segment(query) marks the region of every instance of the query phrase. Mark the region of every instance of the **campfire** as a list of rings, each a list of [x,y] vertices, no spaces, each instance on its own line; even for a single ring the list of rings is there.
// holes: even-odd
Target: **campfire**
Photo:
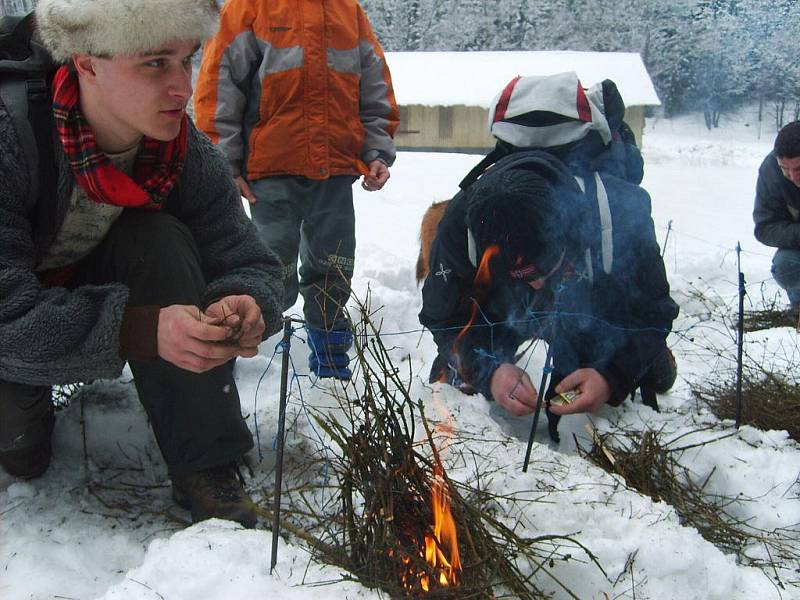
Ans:
[[[425,566],[421,566],[418,560],[414,560],[402,550],[389,549],[388,553],[390,557],[399,556],[401,562],[405,567],[405,573],[401,568],[401,578],[402,588],[411,596],[417,596],[421,592],[427,593],[436,588],[458,587],[461,568],[456,522],[450,509],[450,489],[441,466],[437,465],[434,473],[430,504],[432,520],[426,533],[409,531],[409,539],[422,539],[417,556],[425,560]]]
[[[574,539],[547,535],[532,539],[517,535],[507,513],[520,513],[515,499],[491,494],[480,484],[476,489],[449,476],[454,463],[461,465],[460,475],[468,459],[461,454],[458,428],[448,421],[437,424],[428,421],[421,401],[412,400],[410,390],[413,379],[411,368],[404,376],[391,360],[391,351],[385,347],[367,309],[362,307],[361,324],[356,328],[355,348],[361,380],[332,392],[340,407],[335,416],[320,411],[313,418],[326,435],[325,452],[290,470],[304,473],[325,472],[325,483],[316,488],[305,479],[297,482],[284,501],[285,530],[306,541],[318,560],[337,565],[366,586],[382,588],[392,598],[458,599],[512,597],[529,600],[550,597],[537,587],[536,579],[546,578],[550,586],[564,590],[568,597],[576,598],[552,572],[555,563],[582,554],[594,562],[594,557]]]
[[[455,523],[450,508],[449,488],[445,482],[440,466],[434,474],[434,485],[432,493],[432,505],[434,518],[433,535],[425,535],[425,556],[427,564],[439,571],[438,583],[443,586],[458,585],[457,577],[461,570],[460,557],[458,549],[457,532]],[[421,582],[424,590],[429,591],[429,584],[426,578]],[[450,555],[446,557],[444,549]]]

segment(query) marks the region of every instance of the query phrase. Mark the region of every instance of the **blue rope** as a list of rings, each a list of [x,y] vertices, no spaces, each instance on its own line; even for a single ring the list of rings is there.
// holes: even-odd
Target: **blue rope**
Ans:
[[[258,449],[259,461],[263,461],[263,455],[257,416],[258,406],[258,395],[261,384],[278,353],[287,352],[291,367],[291,374],[288,392],[289,396],[296,392],[299,397],[303,413],[320,445],[320,451],[327,456],[331,450],[326,443],[311,417],[309,407],[306,402],[300,382],[301,377],[312,378],[311,374],[303,374],[299,372],[291,355],[291,339],[295,338],[307,344],[308,327],[305,323],[300,327],[291,329],[290,341],[279,340],[266,368],[258,380],[254,402],[254,412],[255,434]],[[481,307],[477,304],[477,309],[484,323],[474,323],[473,327],[491,327],[491,352],[479,348],[473,349],[480,357],[488,359],[496,366],[501,362],[494,352],[494,326],[511,326],[523,324],[537,324],[552,318],[586,318],[602,324],[613,330],[632,332],[643,332],[650,331],[664,333],[665,329],[652,327],[632,328],[623,327],[592,315],[564,312],[557,310],[532,312],[529,319],[510,319],[494,322],[490,320]],[[381,332],[382,337],[414,334],[426,331],[459,331],[463,329],[461,325],[452,327],[431,329],[423,327],[411,330],[391,332]],[[675,334],[684,339],[690,339],[685,335],[698,325],[691,325],[684,330],[674,329],[666,332]],[[329,461],[323,460],[323,474],[325,485],[329,484]],[[277,435],[273,438],[272,449],[277,449]],[[565,287],[562,281],[556,292],[557,296]],[[296,333],[302,328],[306,333],[305,339]],[[552,372],[552,366],[545,365],[544,369],[547,374]],[[532,357],[531,352],[526,362],[526,368]],[[298,413],[292,423],[293,427],[297,422]]]
[[[300,378],[293,359],[290,354],[289,358],[292,372],[292,377],[290,385],[290,394],[296,381],[297,389],[301,405],[308,424],[319,442],[320,448],[326,459],[330,448],[324,441],[319,431],[311,418],[309,409],[306,403],[300,383]],[[329,461],[324,459],[322,473],[324,483],[321,504],[324,505],[325,497],[325,490],[329,483],[330,478],[329,473]],[[303,328],[307,331],[308,327],[304,324]],[[306,375],[309,379],[311,375]],[[296,419],[292,424],[296,423]]]
[[[254,426],[259,462],[263,462],[263,455],[260,437],[260,433],[257,416],[258,404],[258,395],[260,386],[264,378],[268,372],[279,350],[284,351],[288,351],[289,345],[281,340],[275,347],[267,366],[259,378],[254,395],[254,401],[253,416]]]

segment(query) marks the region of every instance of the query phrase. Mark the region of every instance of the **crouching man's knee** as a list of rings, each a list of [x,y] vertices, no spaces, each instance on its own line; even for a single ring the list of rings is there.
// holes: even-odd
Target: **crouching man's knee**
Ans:
[[[123,283],[130,288],[129,304],[167,306],[173,304],[199,304],[206,286],[201,266],[201,257],[193,236],[189,228],[175,217],[166,213],[140,210],[126,210],[113,226],[95,255],[96,282],[113,281]]]

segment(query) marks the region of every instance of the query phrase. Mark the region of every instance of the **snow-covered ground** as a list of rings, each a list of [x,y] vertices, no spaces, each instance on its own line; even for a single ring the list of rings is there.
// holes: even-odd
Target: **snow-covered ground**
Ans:
[[[55,459],[48,473],[38,481],[20,482],[0,473],[0,597],[4,600],[52,599],[132,599],[379,598],[384,596],[352,582],[312,585],[341,580],[341,569],[313,563],[297,539],[280,540],[278,566],[269,574],[270,530],[265,522],[252,532],[218,520],[187,527],[188,515],[170,503],[169,482],[128,373],[116,381],[95,383],[82,390],[88,460],[84,459],[80,402],[60,413],[55,433]],[[707,600],[800,598],[798,564],[788,565],[779,573],[786,589],[779,589],[758,569],[739,565],[690,528],[681,525],[672,507],[625,489],[616,479],[577,456],[570,431],[585,439],[586,415],[563,419],[561,447],[546,443],[546,429],[540,428],[529,473],[520,472],[530,419],[507,419],[482,399],[435,386],[435,392],[461,432],[475,432],[472,450],[484,457],[484,468],[496,471],[490,487],[508,494],[550,490],[545,502],[529,502],[517,516],[522,534],[570,534],[597,555],[606,575],[582,561],[556,562],[553,572],[582,599],[634,598]],[[699,116],[649,122],[645,137],[646,187],[650,192],[659,241],[666,241],[665,258],[675,297],[683,308],[670,339],[682,376],[670,395],[659,398],[663,412],[658,414],[638,403],[601,411],[591,419],[601,429],[615,423],[629,427],[664,428],[666,438],[711,425],[714,429],[687,437],[687,443],[732,433],[732,422],[720,423],[693,400],[689,386],[731,368],[733,341],[719,325],[704,323],[710,308],[695,292],[714,302],[717,309],[736,304],[736,243],[742,242],[742,265],[753,300],[777,293],[769,272],[771,253],[752,238],[751,210],[757,167],[770,147],[774,132],[758,136],[757,125],[742,118],[707,133]],[[355,186],[358,235],[355,293],[362,298],[370,291],[372,308],[380,307],[383,334],[396,360],[410,359],[413,369],[412,395],[429,402],[432,392],[424,383],[435,352],[431,336],[421,331],[416,317],[421,300],[414,278],[419,218],[432,201],[449,197],[478,156],[401,153],[385,191],[369,194]],[[715,470],[708,489],[719,494],[758,499],[734,505],[730,510],[761,529],[786,528],[800,541],[800,448],[781,431],[762,432],[745,426],[734,436],[687,452],[682,460],[700,478]],[[237,365],[237,376],[244,412],[258,429],[263,461],[253,452],[254,471],[248,485],[257,497],[272,488],[280,358],[273,338],[263,343],[260,356]],[[303,406],[331,403],[325,389],[307,377],[305,335],[299,330],[290,351],[297,374],[289,404],[287,455],[297,457],[313,434]],[[784,329],[757,338],[760,344],[792,346],[796,333]],[[538,348],[527,368],[538,383],[542,358]],[[567,597],[548,580],[538,582],[558,598]],[[468,481],[471,473],[459,466],[449,476]],[[704,347],[730,349],[721,359]]]

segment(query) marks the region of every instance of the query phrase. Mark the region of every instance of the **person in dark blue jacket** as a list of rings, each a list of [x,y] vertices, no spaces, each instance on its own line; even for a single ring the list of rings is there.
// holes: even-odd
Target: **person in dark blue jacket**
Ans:
[[[515,363],[519,346],[529,339],[545,339],[552,347],[553,375],[546,399],[566,390],[577,393],[570,405],[551,406],[551,415],[595,411],[606,404],[617,405],[644,381],[661,393],[675,382],[675,365],[665,341],[679,308],[669,295],[669,286],[650,215],[650,197],[638,184],[641,179],[641,159],[637,150],[604,128],[587,129],[576,121],[573,141],[533,151],[517,148],[496,162],[450,201],[431,247],[420,320],[432,333],[439,352],[430,374],[430,380],[447,382],[469,392],[478,391],[516,416],[533,412],[540,397],[526,372]],[[637,170],[626,156],[632,152],[640,158]],[[564,86],[574,96],[575,88],[569,80]],[[598,112],[594,120],[606,119]]]
[[[756,239],[765,245],[777,248],[772,263],[772,272],[778,284],[787,292],[792,312],[796,314],[800,307],[800,121],[795,121],[783,127],[776,138],[773,151],[768,154],[759,169],[753,215]]]

